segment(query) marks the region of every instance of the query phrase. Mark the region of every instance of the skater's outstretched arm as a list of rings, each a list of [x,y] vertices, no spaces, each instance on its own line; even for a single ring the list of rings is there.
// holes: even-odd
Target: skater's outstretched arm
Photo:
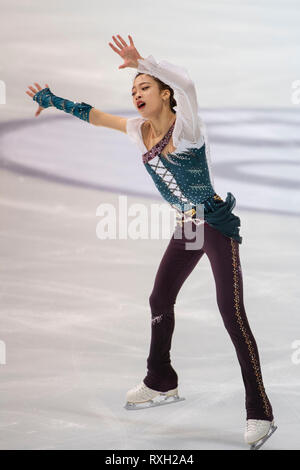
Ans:
[[[181,121],[183,129],[181,135],[183,139],[192,143],[197,143],[204,137],[205,131],[204,124],[198,113],[198,106],[197,95],[195,85],[188,72],[184,67],[169,62],[165,60],[157,62],[151,54],[146,58],[141,57],[135,46],[131,36],[129,34],[129,45],[119,34],[117,37],[113,36],[115,44],[109,43],[110,47],[125,61],[118,69],[129,67],[136,68],[138,72],[156,77],[171,87],[174,91],[174,96],[176,100],[176,108],[177,121]],[[128,120],[129,124],[134,118]]]
[[[122,117],[103,112],[100,110],[84,102],[78,103],[58,97],[51,92],[48,84],[47,83],[43,89],[36,81],[33,86],[29,86],[29,91],[25,92],[38,103],[38,109],[35,114],[36,118],[41,113],[43,109],[53,106],[57,108],[73,115],[94,125],[106,127],[118,130],[126,133],[126,123],[127,119]]]

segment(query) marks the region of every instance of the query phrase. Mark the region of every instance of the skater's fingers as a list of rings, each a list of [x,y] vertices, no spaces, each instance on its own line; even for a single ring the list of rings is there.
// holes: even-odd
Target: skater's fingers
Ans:
[[[117,53],[120,55],[121,55],[119,50],[111,43],[109,42],[110,47]]]
[[[123,48],[121,43],[119,42],[118,41],[115,36],[112,36],[115,42],[120,48],[122,51]]]
[[[44,108],[39,106],[39,107],[35,114],[36,117],[39,115]]]
[[[37,83],[35,81],[34,83],[39,91],[42,90],[41,86]]]
[[[117,36],[124,47],[128,47],[124,39],[119,35],[117,35]]]
[[[131,36],[129,35],[128,34],[130,45],[134,47],[134,43]]]
[[[31,92],[27,91],[25,92],[31,97],[33,97],[35,95]]]
[[[32,86],[28,86],[28,87],[35,95],[37,92],[37,90]]]

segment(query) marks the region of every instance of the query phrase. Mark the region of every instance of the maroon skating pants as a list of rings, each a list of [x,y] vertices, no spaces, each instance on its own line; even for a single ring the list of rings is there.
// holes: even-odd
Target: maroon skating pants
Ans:
[[[177,387],[178,383],[177,374],[171,365],[170,354],[172,336],[175,324],[174,313],[174,306],[178,292],[186,279],[193,270],[204,253],[208,256],[212,269],[216,287],[217,304],[225,326],[233,343],[241,369],[242,377],[245,389],[245,405],[248,419],[258,419],[273,420],[272,407],[265,391],[263,382],[257,345],[248,322],[243,301],[243,284],[238,242],[224,235],[206,222],[201,226],[196,226],[190,222],[186,222],[189,226],[188,236],[185,228],[177,227],[173,234],[161,261],[156,275],[153,289],[149,299],[151,310],[151,342],[149,355],[147,361],[147,375],[144,379],[144,383],[150,388],[164,392]],[[186,243],[192,243],[191,230],[195,235],[198,230],[202,230],[200,248],[194,249],[186,249]]]

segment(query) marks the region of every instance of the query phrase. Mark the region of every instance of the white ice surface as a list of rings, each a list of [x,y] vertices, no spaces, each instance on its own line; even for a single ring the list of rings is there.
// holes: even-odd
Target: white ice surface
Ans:
[[[28,85],[49,83],[54,93],[72,100],[87,102],[104,111],[130,116],[133,108],[130,92],[135,69],[118,70],[123,61],[107,45],[113,34],[131,34],[140,53],[175,62],[187,67],[196,84],[200,111],[208,127],[216,189],[223,198],[231,190],[238,202],[234,212],[241,217],[243,242],[240,248],[246,311],[259,348],[265,387],[272,403],[278,430],[265,445],[266,449],[300,449],[300,416],[299,311],[299,103],[292,102],[293,83],[300,78],[299,45],[299,2],[295,0],[269,0],[255,1],[185,0],[184,6],[171,0],[144,2],[79,1],[1,0],[1,53],[0,78],[6,85],[6,105],[0,105],[0,274],[1,346],[6,345],[6,364],[0,364],[0,449],[247,449],[243,441],[245,418],[243,384],[237,359],[217,308],[214,282],[208,259],[204,256],[183,286],[176,303],[176,323],[171,358],[179,376],[179,392],[186,400],[175,405],[133,413],[123,409],[126,391],[145,376],[150,334],[150,313],[148,299],[167,240],[97,240],[95,210],[102,201],[118,205],[118,195],[130,194],[129,202],[150,204],[162,201],[141,163],[141,156],[125,135],[94,127],[52,109],[33,119],[36,106],[25,93]]]

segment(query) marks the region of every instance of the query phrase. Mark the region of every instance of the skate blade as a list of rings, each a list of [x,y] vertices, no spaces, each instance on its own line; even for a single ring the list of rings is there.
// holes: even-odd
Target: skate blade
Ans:
[[[136,410],[145,409],[176,403],[184,400],[186,399],[177,395],[171,396],[160,395],[149,401],[148,402],[138,403],[133,403],[127,402],[124,408],[128,410]]]
[[[250,449],[251,450],[257,450],[270,438],[272,434],[276,431],[277,428],[278,427],[273,424],[270,428],[267,434],[262,438],[255,442],[251,444]]]

